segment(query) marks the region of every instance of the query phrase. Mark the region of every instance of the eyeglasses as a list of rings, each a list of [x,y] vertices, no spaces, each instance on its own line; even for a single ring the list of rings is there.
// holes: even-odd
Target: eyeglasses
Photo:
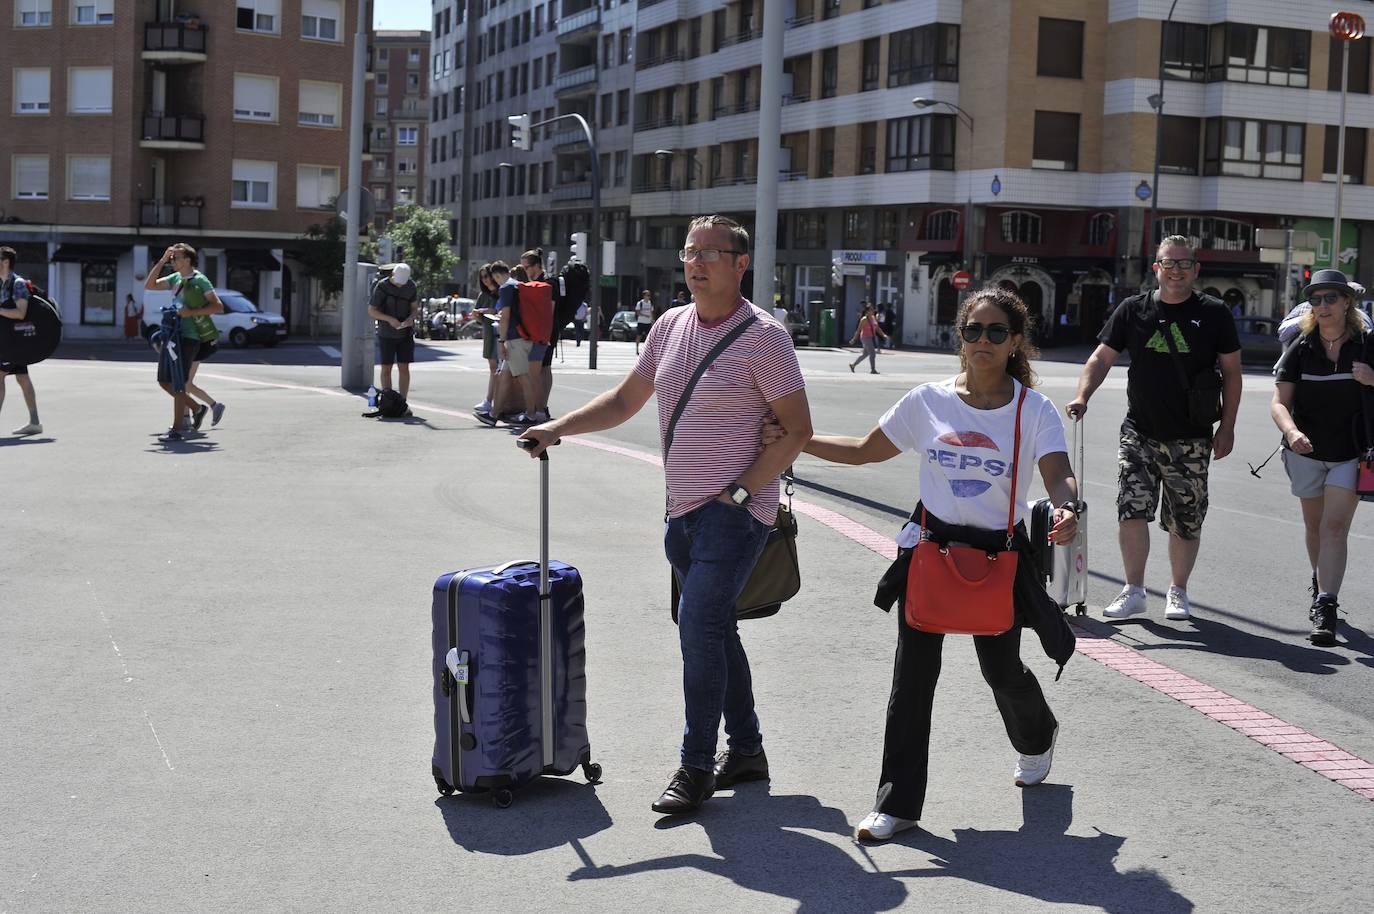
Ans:
[[[1332,291],[1324,293],[1316,293],[1310,297],[1309,302],[1312,306],[1327,304],[1333,305],[1339,304],[1344,300],[1346,296],[1340,292]]]
[[[993,344],[1000,344],[1005,342],[1012,331],[1010,327],[1004,324],[992,324],[985,326],[979,323],[972,322],[964,325],[960,329],[960,335],[965,342],[974,343],[982,339],[985,332],[989,342]]]
[[[1165,269],[1172,269],[1176,268],[1186,270],[1190,269],[1198,262],[1194,259],[1189,258],[1181,259],[1165,258],[1157,261],[1158,265]]]
[[[686,263],[697,260],[707,263],[716,262],[723,255],[727,254],[739,256],[748,252],[744,251],[713,249],[707,249],[679,250],[678,255],[680,261]]]

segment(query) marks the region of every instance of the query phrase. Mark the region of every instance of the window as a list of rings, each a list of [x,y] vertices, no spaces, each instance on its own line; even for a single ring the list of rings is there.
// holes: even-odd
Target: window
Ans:
[[[861,91],[870,91],[879,88],[880,76],[880,38],[873,38],[862,41]]]
[[[240,30],[277,34],[280,0],[236,0],[236,28]]]
[[[418,173],[417,160],[412,157],[406,156],[397,158],[396,169],[398,175],[414,175]]]
[[[818,249],[825,247],[825,218],[823,213],[811,212],[794,212],[793,217],[792,234],[794,246],[799,249]]]
[[[384,47],[377,50],[377,59],[379,63],[389,63],[389,49]]]
[[[900,226],[899,211],[895,208],[885,208],[879,210],[877,214],[877,237],[875,247],[880,250],[896,249],[900,242]]]
[[[73,114],[112,113],[112,67],[91,67],[89,68],[69,68],[68,73],[68,111]]]
[[[819,131],[818,144],[818,178],[828,178],[834,176],[835,141],[835,128],[824,128]]]
[[[1201,120],[1197,118],[1164,115],[1162,119],[1162,140],[1160,150],[1160,172],[1179,174],[1198,174],[1201,133]]]
[[[397,144],[404,146],[413,146],[418,145],[418,127],[412,126],[401,126],[397,128]]]
[[[1327,89],[1331,91],[1341,91],[1343,46],[1350,47],[1348,91],[1353,93],[1370,94],[1370,49],[1371,41],[1368,37],[1348,42],[1329,36],[1330,46]],[[1334,168],[1332,174],[1334,179]]]
[[[375,77],[375,91],[382,92],[389,90],[389,74],[385,72],[378,72]]]
[[[110,197],[110,156],[67,156],[67,175],[68,199],[75,201],[108,201]]]
[[[617,126],[624,126],[629,123],[630,109],[630,91],[627,89],[617,91],[617,111],[616,122]]]
[[[958,81],[959,26],[937,23],[894,33],[891,37],[889,47],[888,88],[927,81]]]
[[[232,208],[255,208],[266,209],[275,208],[276,163],[268,161],[236,160],[232,161],[231,204]]]
[[[421,50],[414,48],[408,49],[407,60],[407,67],[419,67],[421,63]]]
[[[75,25],[86,25],[109,24],[114,22],[113,5],[113,0],[73,0],[70,7],[71,23]]]
[[[50,70],[46,68],[21,69],[17,68],[13,71],[14,91],[14,114],[47,114],[50,110]]]
[[[1039,216],[1033,213],[1025,211],[1010,211],[1001,216],[1001,239],[1004,243],[1037,245],[1041,243],[1041,220]]]
[[[324,209],[332,207],[339,193],[339,169],[335,167],[307,165],[299,165],[297,171],[297,207],[304,209]]]
[[[1074,113],[1035,111],[1035,117],[1032,162],[1033,168],[1073,171],[1077,170],[1077,164],[1080,114]]]
[[[616,151],[614,155],[614,177],[613,184],[618,187],[625,185],[628,166],[628,152],[623,151]]]
[[[388,100],[384,97],[377,97],[374,101],[374,116],[379,117],[386,117],[388,110]]]
[[[45,155],[15,155],[13,159],[13,178],[12,183],[14,199],[22,200],[48,200],[49,170],[49,158]]]
[[[81,324],[86,325],[113,326],[115,322],[116,269],[114,263],[84,263],[81,268],[82,285],[81,298]]]
[[[866,248],[870,242],[872,230],[872,223],[871,212],[867,210],[845,210],[843,214],[843,245],[847,248]]]
[[[859,174],[873,174],[876,170],[877,135],[878,125],[875,121],[859,125]]]
[[[1205,24],[1176,22],[1164,25],[1162,57],[1164,75],[1170,78],[1193,81],[1203,81],[1206,77],[1208,28]]]
[[[618,62],[622,65],[629,64],[632,59],[632,30],[627,28],[620,31],[619,36],[619,51]]]
[[[1092,246],[1104,246],[1108,244],[1115,226],[1115,216],[1111,213],[1104,212],[1093,215],[1089,220],[1087,232],[1087,243]]]
[[[19,27],[46,27],[52,25],[52,0],[17,0],[15,9],[16,13],[15,24]]]
[[[336,83],[314,82],[302,80],[299,86],[299,104],[298,123],[307,126],[337,127],[340,123],[341,117],[340,113],[342,86]]]
[[[412,72],[407,74],[407,92],[413,92],[418,90],[420,83],[419,74]],[[498,88],[498,100],[501,96],[501,90]],[[497,74],[503,77],[505,74]],[[514,83],[514,78],[511,82]]]
[[[954,241],[958,238],[961,222],[961,215],[957,210],[946,209],[930,212],[926,217],[925,221],[924,240]]]
[[[1302,180],[1304,125],[1300,124],[1226,118],[1211,118],[1206,121],[1204,149],[1204,174]]]
[[[1208,79],[1212,81],[1225,80],[1307,88],[1311,32],[1234,23],[1220,23],[1211,25],[1208,60]]]
[[[277,118],[277,80],[273,77],[234,73],[234,120],[252,120],[274,122]]]
[[[835,96],[837,91],[838,73],[838,47],[831,47],[823,50],[821,60],[821,98],[829,98]]]
[[[898,172],[926,170],[952,170],[954,166],[954,139],[956,122],[954,115],[930,114],[887,121],[887,150],[885,172]]]
[[[342,15],[340,0],[303,0],[302,15],[302,37],[330,41],[340,41],[339,26]]]
[[[1345,133],[1345,144],[1343,166],[1346,184],[1364,184],[1364,172],[1367,132],[1365,128],[1352,128],[1347,126]],[[1326,125],[1325,130],[1325,140],[1322,175],[1322,181],[1335,182],[1337,171],[1337,152],[1339,128],[1334,125]]]
[[[1083,40],[1084,25],[1083,21],[1043,18],[1039,18],[1037,75],[1042,76],[1082,79]]]

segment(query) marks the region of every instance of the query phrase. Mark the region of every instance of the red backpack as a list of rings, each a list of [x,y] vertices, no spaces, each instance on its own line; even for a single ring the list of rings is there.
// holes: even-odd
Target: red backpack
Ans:
[[[517,330],[522,338],[538,344],[548,344],[552,338],[553,324],[553,290],[549,283],[541,281],[518,282],[518,319]]]

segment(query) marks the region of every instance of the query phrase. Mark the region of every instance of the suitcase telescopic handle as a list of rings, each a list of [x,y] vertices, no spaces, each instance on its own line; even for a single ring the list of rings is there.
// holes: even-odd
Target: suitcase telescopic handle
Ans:
[[[535,447],[537,443],[534,439],[518,438],[515,444],[520,448],[526,450],[531,450]],[[541,461],[549,460],[547,448],[538,456]],[[561,444],[561,439],[553,442],[550,447]]]

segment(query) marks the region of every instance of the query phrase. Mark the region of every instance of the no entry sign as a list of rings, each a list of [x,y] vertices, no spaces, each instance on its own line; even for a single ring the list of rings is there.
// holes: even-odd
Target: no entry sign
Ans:
[[[954,273],[951,279],[951,283],[956,290],[962,291],[968,289],[971,285],[972,281],[972,277],[970,273],[966,271],[959,271]]]

